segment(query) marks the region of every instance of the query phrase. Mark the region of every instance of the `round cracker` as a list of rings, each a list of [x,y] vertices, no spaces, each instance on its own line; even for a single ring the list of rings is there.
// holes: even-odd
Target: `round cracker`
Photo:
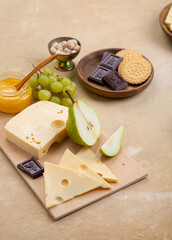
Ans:
[[[130,84],[136,84],[134,85],[140,84],[146,81],[149,76],[150,76],[152,69],[150,62],[144,58],[138,58],[128,61],[127,60],[122,62],[119,66],[118,71],[121,76]]]
[[[142,56],[138,51],[130,49],[126,49],[122,50],[116,53],[117,56],[121,57],[125,60],[133,59],[134,57],[134,59],[139,57],[143,57]]]

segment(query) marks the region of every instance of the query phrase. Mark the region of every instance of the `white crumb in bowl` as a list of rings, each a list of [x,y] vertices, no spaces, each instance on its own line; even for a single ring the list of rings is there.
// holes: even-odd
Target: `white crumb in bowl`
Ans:
[[[79,45],[76,45],[74,49],[77,51],[79,51],[80,47]]]
[[[56,42],[55,41],[52,45],[53,47],[57,49],[58,47],[58,43]]]
[[[52,46],[50,49],[53,53],[56,53],[56,48]]]

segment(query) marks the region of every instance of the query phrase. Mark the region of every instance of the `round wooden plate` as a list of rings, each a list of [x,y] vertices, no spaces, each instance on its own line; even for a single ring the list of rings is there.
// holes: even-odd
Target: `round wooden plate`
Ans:
[[[159,16],[160,25],[165,34],[171,39],[172,39],[172,33],[169,29],[166,23],[165,22],[166,17],[170,8],[172,4],[170,4],[166,6],[161,12]]]
[[[153,79],[154,71],[152,64],[151,63],[152,69],[152,70],[151,74],[147,80],[143,83],[139,85],[135,86],[131,86],[131,85],[126,88],[119,91],[115,91],[110,89],[106,86],[101,86],[91,82],[87,80],[89,76],[99,64],[105,51],[107,51],[115,54],[119,51],[123,49],[119,48],[107,48],[109,49],[104,49],[93,52],[87,55],[81,59],[77,67],[77,71],[81,82],[86,88],[95,93],[102,96],[112,98],[123,98],[132,96],[142,91],[146,88],[148,87],[152,80]]]

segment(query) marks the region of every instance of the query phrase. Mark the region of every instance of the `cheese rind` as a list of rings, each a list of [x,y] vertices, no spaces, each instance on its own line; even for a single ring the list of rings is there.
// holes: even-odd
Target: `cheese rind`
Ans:
[[[100,159],[98,159],[96,155],[88,148],[87,147],[83,147],[76,155],[78,158],[86,164],[93,170],[103,178],[107,181],[110,182],[116,182],[118,181],[117,178],[104,163],[102,163]]]
[[[102,183],[101,187],[104,188],[111,188],[110,184],[109,184],[101,177],[86,164],[76,156],[68,149],[67,148],[59,164],[61,166],[73,169],[73,170],[78,171],[96,179],[99,181],[103,182]]]
[[[9,120],[5,126],[5,134],[7,139],[19,147],[33,156],[39,159],[43,157],[47,152],[51,145],[55,142],[60,142],[67,136],[66,129],[66,124],[68,117],[68,108],[48,101],[40,101],[31,105],[18,114],[10,120]]]
[[[45,187],[46,203],[46,207],[49,208],[58,205],[63,202],[67,201],[77,196],[87,192],[101,186],[102,182],[97,180],[96,179],[84,174],[82,174],[78,172],[71,169],[67,168],[47,162],[44,162],[44,173]]]

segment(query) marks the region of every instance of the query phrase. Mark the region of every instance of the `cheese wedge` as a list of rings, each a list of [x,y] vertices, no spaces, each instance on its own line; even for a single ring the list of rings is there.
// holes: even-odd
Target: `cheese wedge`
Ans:
[[[172,22],[169,26],[170,30],[171,32],[172,30]]]
[[[166,17],[165,22],[167,24],[172,24],[172,6],[171,6],[169,11]]]
[[[18,114],[10,120],[8,122],[5,126],[5,130],[6,138],[10,141],[15,144],[19,147],[33,156],[39,159],[43,157],[47,152],[51,145],[55,142],[59,142],[63,140],[67,136],[66,129],[66,122],[68,118],[68,108],[48,101],[40,101],[31,105]]]
[[[75,197],[76,196],[83,194],[100,186],[101,186],[102,182],[97,180],[96,179],[84,174],[82,174],[78,172],[71,169],[67,168],[47,162],[44,162],[44,173],[45,187],[46,203],[46,207],[49,208],[60,204]]]
[[[116,182],[118,181],[117,178],[104,163],[102,163],[90,149],[86,147],[84,147],[75,155],[88,166],[94,171],[107,181],[110,182]]]
[[[70,168],[77,171],[81,173],[83,173],[98,180],[99,181],[103,182],[102,183],[101,187],[104,188],[111,188],[110,184],[109,184],[101,177],[86,164],[83,162],[68,149],[67,148],[59,164],[60,165],[64,167]]]

